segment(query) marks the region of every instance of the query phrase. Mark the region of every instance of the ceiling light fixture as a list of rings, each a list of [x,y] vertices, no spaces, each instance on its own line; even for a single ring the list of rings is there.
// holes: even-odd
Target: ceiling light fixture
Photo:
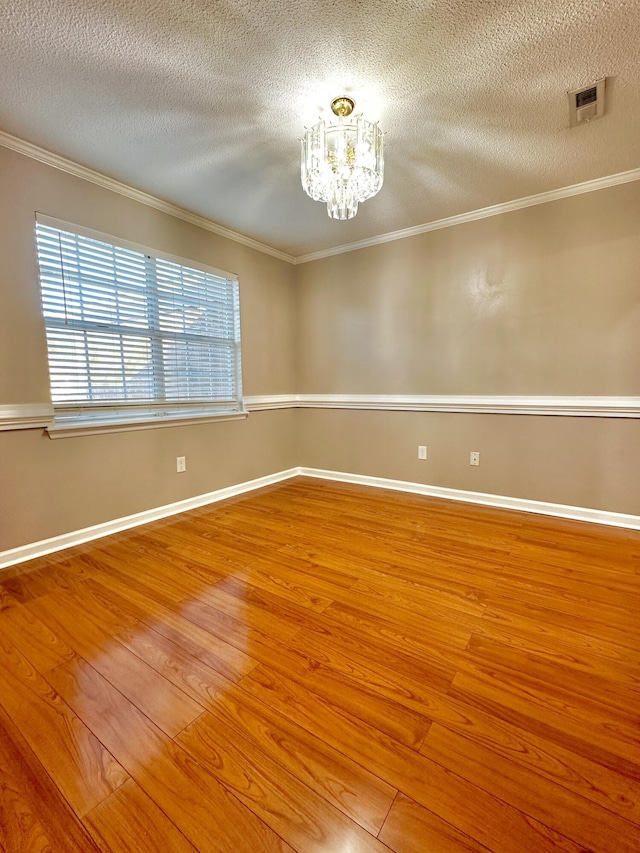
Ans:
[[[351,219],[357,214],[358,204],[376,195],[382,187],[384,166],[383,157],[383,135],[377,123],[366,121],[361,114],[351,119],[355,103],[351,98],[343,96],[332,100],[331,107],[336,119],[327,124],[323,119],[307,130],[302,140],[301,173],[302,187],[312,199],[326,203],[329,217],[341,220]]]

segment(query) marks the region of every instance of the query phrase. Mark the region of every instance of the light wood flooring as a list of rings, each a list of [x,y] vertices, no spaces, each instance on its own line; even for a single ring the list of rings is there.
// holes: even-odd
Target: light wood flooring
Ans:
[[[294,850],[300,853],[356,853],[391,850],[397,853],[639,853],[640,844],[640,533],[303,478],[18,566],[0,575],[0,849],[7,853],[94,853],[98,851],[235,853]]]

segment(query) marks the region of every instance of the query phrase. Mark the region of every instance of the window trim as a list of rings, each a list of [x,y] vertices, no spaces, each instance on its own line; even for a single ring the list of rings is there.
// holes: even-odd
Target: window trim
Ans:
[[[249,414],[243,401],[241,335],[237,351],[234,380],[238,391],[237,400],[230,401],[233,408],[224,408],[224,401],[198,402],[182,401],[175,404],[168,404],[160,400],[144,402],[137,404],[124,400],[117,400],[111,405],[105,402],[91,403],[52,403],[55,418],[46,428],[50,438],[62,438],[74,436],[126,431],[243,419]],[[35,223],[103,242],[216,276],[238,284],[238,274],[214,267],[63,220],[36,212]],[[239,293],[236,289],[237,309],[239,313]],[[37,264],[38,251],[34,240]],[[40,289],[40,274],[37,281]],[[46,319],[43,315],[43,322],[46,327]]]
[[[45,428],[50,438],[54,439],[122,432],[191,425],[191,426],[229,421],[243,420],[248,417],[249,412],[245,409],[237,412],[226,412],[202,414],[184,414],[166,415],[154,417],[125,418],[107,420],[93,419],[69,419],[65,422],[56,419]]]

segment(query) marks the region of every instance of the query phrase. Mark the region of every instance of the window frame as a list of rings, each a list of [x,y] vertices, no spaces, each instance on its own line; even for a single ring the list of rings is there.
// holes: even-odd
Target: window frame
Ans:
[[[232,400],[181,400],[169,401],[156,396],[151,400],[140,401],[121,399],[94,401],[52,402],[54,420],[46,427],[51,438],[133,430],[241,419],[247,417],[242,390],[242,368],[239,282],[236,274],[152,248],[36,212],[34,235],[40,302],[45,332],[61,325],[57,322],[50,323],[44,311],[40,255],[37,239],[37,226],[41,225],[143,254],[150,260],[166,261],[188,269],[211,274],[230,283],[232,287],[234,338],[232,342],[233,356],[233,383],[236,393]],[[146,337],[153,343],[162,338],[162,332],[150,328],[141,330],[141,337]],[[48,366],[50,394],[52,386],[51,370]],[[151,301],[156,301],[157,291],[153,288]],[[47,355],[49,360],[49,342],[47,334]],[[158,387],[154,375],[154,390]],[[112,327],[116,330],[119,324],[115,323]],[[150,282],[145,274],[145,284]]]

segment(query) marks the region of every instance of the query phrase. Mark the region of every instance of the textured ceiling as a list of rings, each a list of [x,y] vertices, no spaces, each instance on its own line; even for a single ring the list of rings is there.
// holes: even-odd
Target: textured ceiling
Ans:
[[[366,0],[15,0],[0,0],[0,129],[296,256],[359,240],[640,166],[640,3],[636,0]],[[348,93],[371,120],[379,120],[385,132],[385,185],[378,196],[362,205],[354,221],[333,222],[323,206],[304,195],[299,178],[299,139],[304,127],[327,113],[331,98]],[[606,116],[585,126],[569,129],[566,90],[586,85],[602,76],[608,76]]]

